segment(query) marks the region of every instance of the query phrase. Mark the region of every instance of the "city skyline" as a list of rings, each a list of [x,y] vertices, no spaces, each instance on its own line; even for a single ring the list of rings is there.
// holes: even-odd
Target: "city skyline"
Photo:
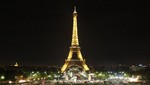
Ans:
[[[68,55],[69,47],[71,43],[72,31],[72,12],[75,5],[76,5],[78,12],[78,21],[79,39],[82,52],[83,56],[86,60],[86,63],[90,66],[110,65],[127,64],[149,64],[150,48],[149,50],[150,44],[149,46],[150,41],[149,36],[150,36],[148,28],[149,28],[148,14],[147,10],[148,6],[146,2],[142,1],[112,1],[110,0],[106,1],[102,0],[86,1],[85,0],[81,1],[67,1],[63,0],[61,1],[57,0],[53,1],[42,1],[40,2],[31,0],[31,2],[23,1],[3,1],[0,5],[1,10],[0,19],[1,36],[0,37],[0,65],[11,65],[17,62],[22,65],[55,65],[62,66],[67,55]]]

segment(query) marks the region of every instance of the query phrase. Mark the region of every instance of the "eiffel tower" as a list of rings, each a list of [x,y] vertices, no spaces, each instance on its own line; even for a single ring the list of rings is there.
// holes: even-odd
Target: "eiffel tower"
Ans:
[[[74,7],[73,18],[73,28],[72,39],[69,53],[67,59],[65,60],[65,64],[62,66],[61,71],[63,73],[69,68],[73,66],[77,66],[82,68],[84,71],[88,71],[89,69],[90,68],[86,65],[85,60],[86,59],[83,59],[80,49],[81,49],[79,45],[78,35],[77,26],[77,14],[76,7]],[[76,54],[76,56],[73,60],[73,55]]]

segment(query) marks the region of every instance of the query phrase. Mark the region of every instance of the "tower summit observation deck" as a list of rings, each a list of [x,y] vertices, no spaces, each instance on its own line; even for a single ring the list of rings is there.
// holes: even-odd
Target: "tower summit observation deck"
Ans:
[[[74,7],[73,18],[73,24],[72,39],[70,49],[67,59],[65,60],[65,64],[62,66],[61,71],[63,73],[69,68],[75,66],[76,66],[83,69],[84,71],[88,71],[89,69],[90,68],[86,65],[85,60],[84,58],[83,60],[83,57],[81,53],[81,50],[79,49],[81,49],[79,45],[78,32],[77,23],[77,19],[78,13],[77,15],[76,7]],[[73,55],[76,54],[75,58],[73,60]]]

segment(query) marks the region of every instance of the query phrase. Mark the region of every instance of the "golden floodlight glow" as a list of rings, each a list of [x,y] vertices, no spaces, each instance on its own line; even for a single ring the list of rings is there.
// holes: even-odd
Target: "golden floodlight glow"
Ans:
[[[76,7],[74,7],[73,18],[73,27],[72,38],[70,50],[67,58],[64,65],[62,66],[61,71],[63,73],[64,73],[66,69],[70,67],[76,63],[79,63],[80,61],[80,66],[84,69],[82,70],[88,71],[89,69],[85,62],[85,61],[82,56],[80,49],[78,37],[77,22],[77,17],[78,15],[77,14]],[[77,59],[72,59],[73,53],[76,53],[77,55]]]

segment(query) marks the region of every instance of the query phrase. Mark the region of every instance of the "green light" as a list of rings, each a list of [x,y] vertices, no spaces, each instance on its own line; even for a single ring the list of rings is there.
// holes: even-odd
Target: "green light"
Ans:
[[[6,77],[2,75],[1,78],[1,80],[4,80],[5,78]]]

